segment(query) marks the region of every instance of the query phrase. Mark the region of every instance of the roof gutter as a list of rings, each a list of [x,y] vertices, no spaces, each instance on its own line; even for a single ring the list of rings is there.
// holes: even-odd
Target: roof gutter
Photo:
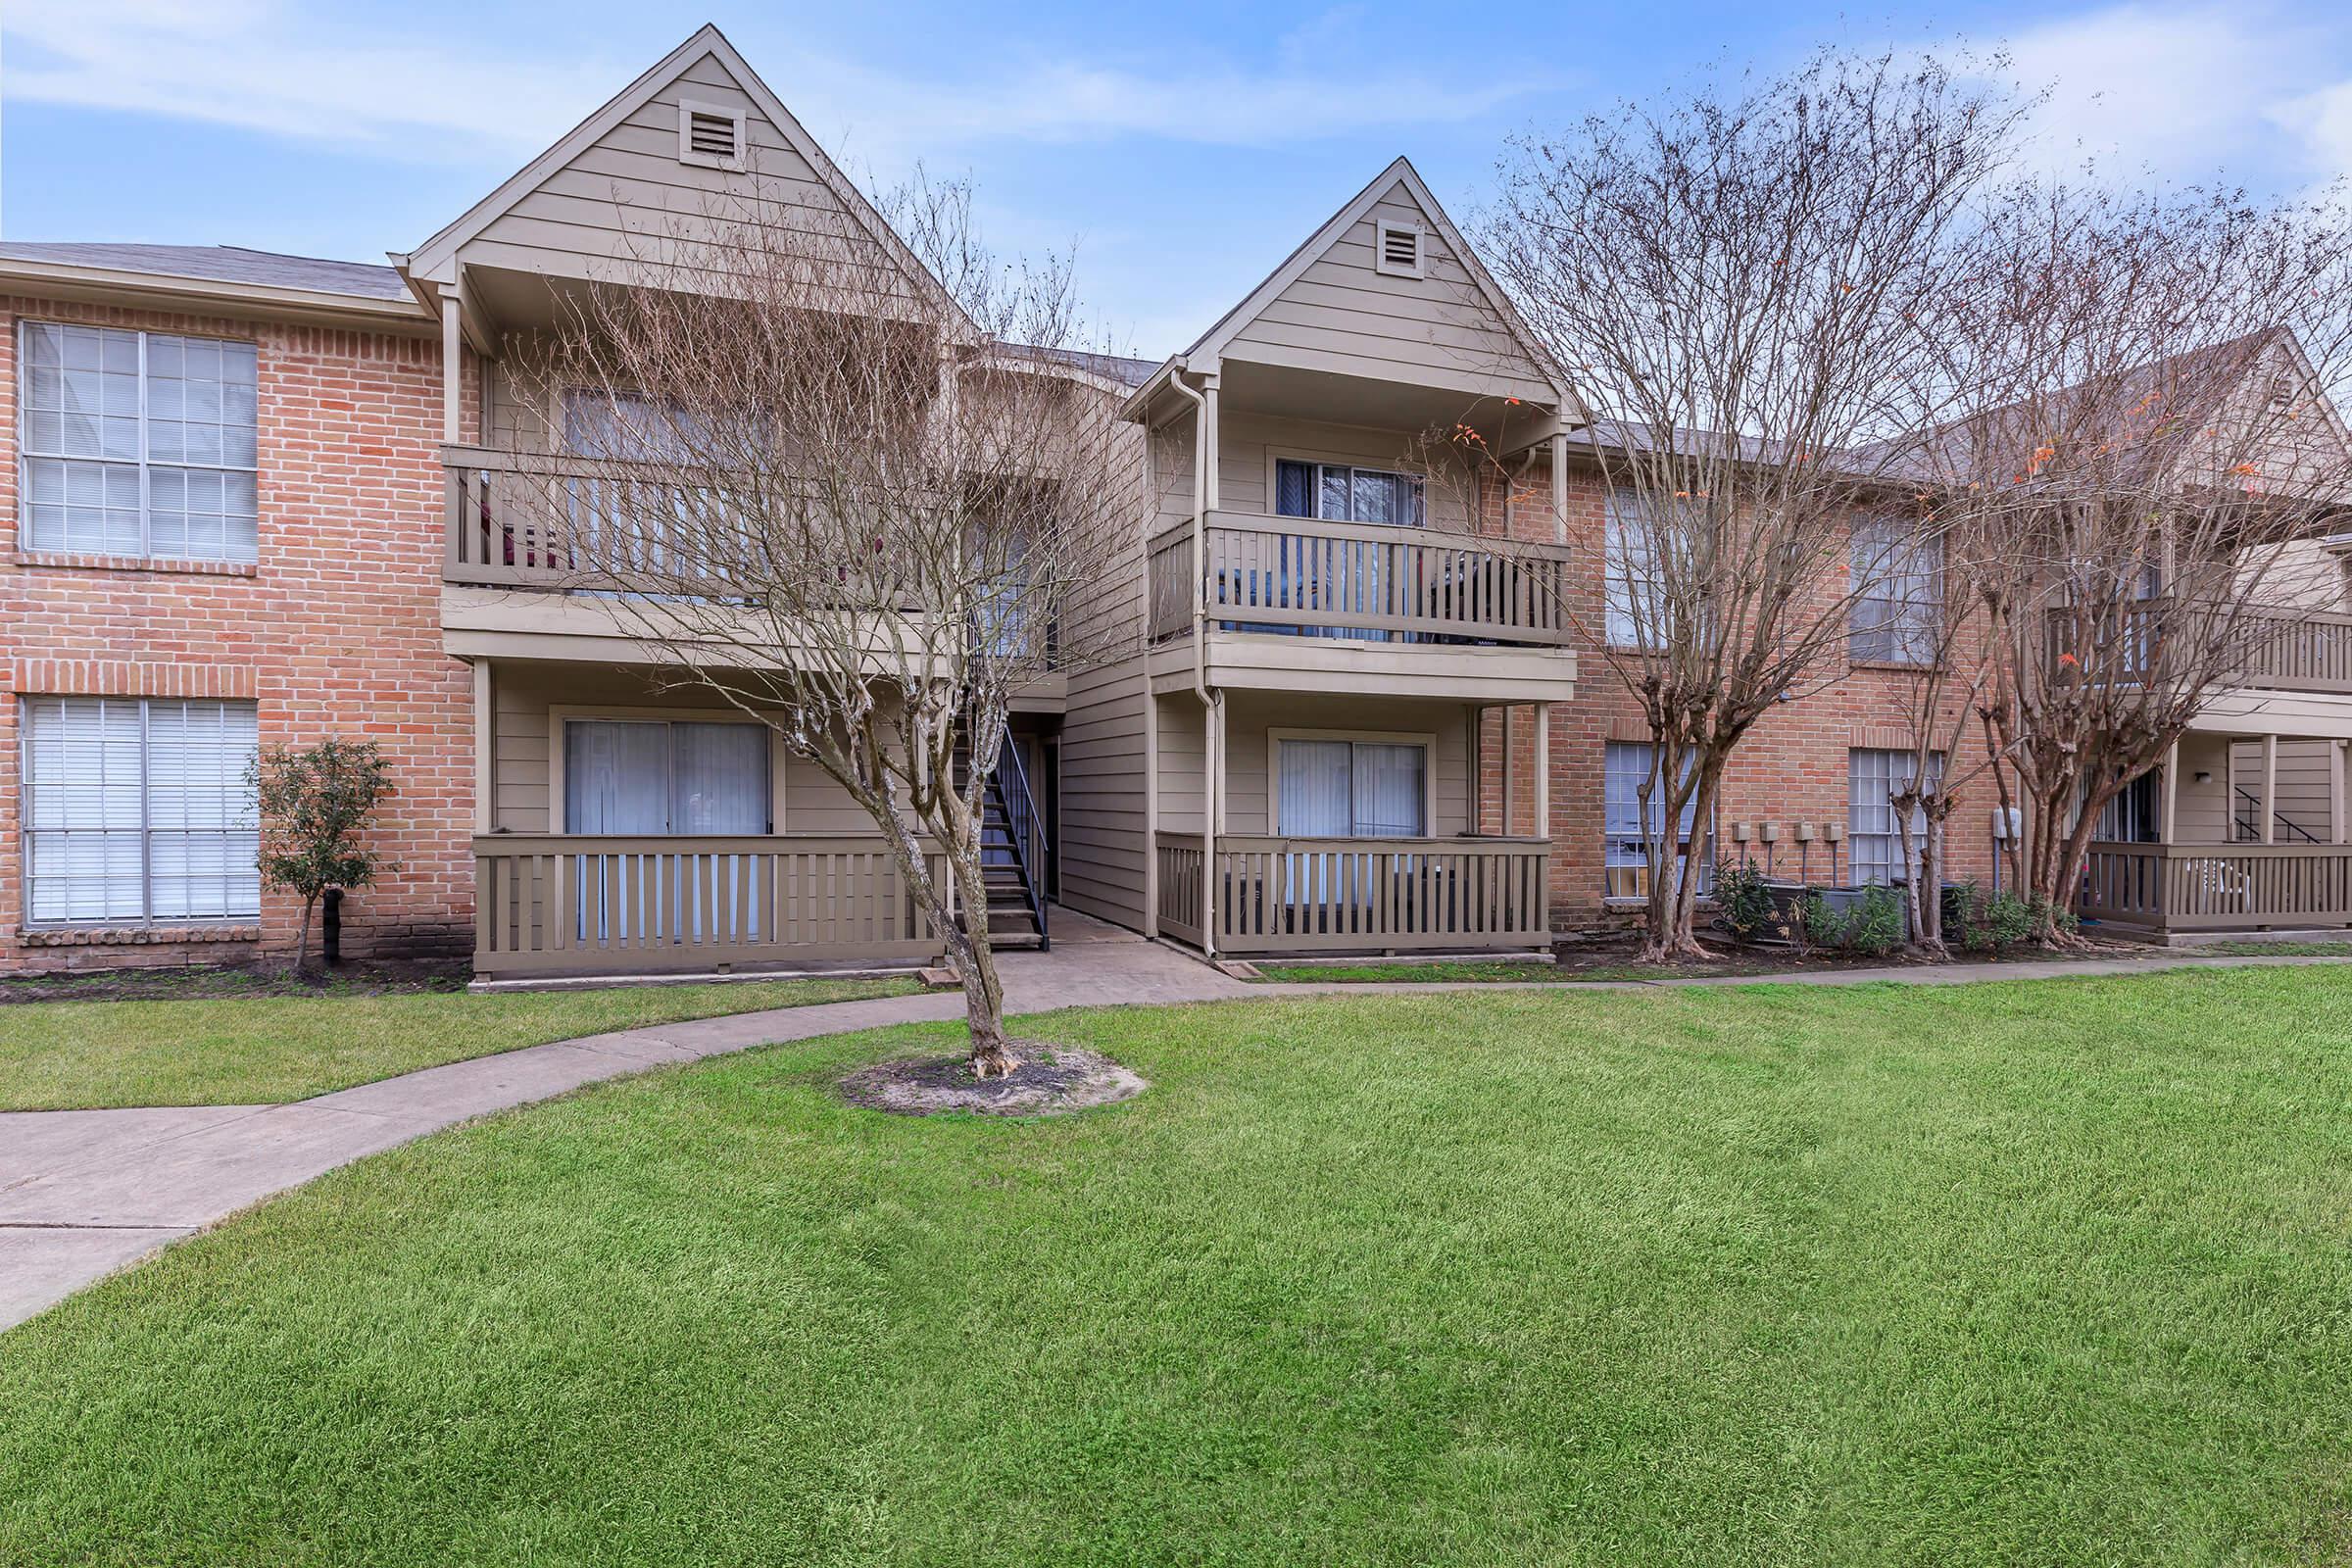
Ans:
[[[222,314],[261,314],[313,323],[379,330],[430,328],[431,320],[415,301],[197,277],[0,257],[0,285],[21,292],[146,308],[170,306]]]
[[[1219,817],[1223,760],[1213,740],[1222,733],[1223,694],[1212,691],[1205,679],[1205,514],[1207,501],[1208,407],[1204,389],[1197,389],[1185,380],[1185,357],[1177,357],[1164,368],[1169,385],[1194,405],[1196,421],[1192,518],[1193,654],[1193,686],[1203,709],[1204,774],[1202,811],[1202,902],[1200,934],[1203,956],[1214,959],[1216,830]]]

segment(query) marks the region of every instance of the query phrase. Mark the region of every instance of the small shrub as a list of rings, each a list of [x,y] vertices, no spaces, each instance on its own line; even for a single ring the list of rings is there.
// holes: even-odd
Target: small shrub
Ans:
[[[1890,889],[1873,886],[1864,890],[1861,902],[1849,916],[1846,946],[1852,951],[1875,956],[1884,956],[1895,951],[1903,943],[1905,928],[1905,906],[1902,899]]]
[[[1817,947],[1836,948],[1844,946],[1849,923],[1845,913],[1830,905],[1819,892],[1808,894],[1803,908],[1803,922],[1807,941]]]
[[[1772,896],[1763,872],[1751,864],[1742,863],[1721,872],[1716,879],[1714,892],[1726,926],[1741,941],[1751,940],[1770,923],[1774,912]]]

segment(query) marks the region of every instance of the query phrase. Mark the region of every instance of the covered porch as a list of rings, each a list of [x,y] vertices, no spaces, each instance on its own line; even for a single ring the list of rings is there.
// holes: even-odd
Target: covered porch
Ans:
[[[1549,948],[1548,770],[1540,740],[1528,789],[1482,801],[1482,747],[1492,746],[1484,701],[1239,689],[1205,705],[1184,693],[1155,698],[1152,732],[1153,828],[1149,858],[1151,930],[1217,956],[1545,951]]]
[[[2303,933],[2336,934],[2352,927],[2352,821],[2347,812],[2347,752],[2352,736],[2243,727],[2252,715],[2216,714],[2182,739],[2165,765],[2139,780],[2109,808],[2085,856],[2077,913],[2104,930],[2164,943],[2187,944],[2236,934],[2278,937]]]
[[[578,662],[479,656],[472,661],[476,755],[473,837],[474,969],[485,977],[739,972],[928,963],[946,947],[869,815],[817,765],[792,754],[762,717],[665,684],[656,670]],[[990,927],[1002,940],[1043,942],[1054,824],[1047,800],[1059,716],[1047,705],[1015,715],[1013,739],[989,799]],[[944,854],[926,847],[930,873],[945,877]],[[998,798],[1017,796],[1020,809],[998,811]]]

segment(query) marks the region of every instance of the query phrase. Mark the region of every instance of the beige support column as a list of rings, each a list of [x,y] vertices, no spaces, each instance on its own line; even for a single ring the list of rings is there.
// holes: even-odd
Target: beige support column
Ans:
[[[1536,733],[1534,748],[1534,838],[1548,838],[1550,834],[1549,738],[1551,707],[1549,703],[1535,704]]]
[[[473,719],[475,750],[473,830],[476,834],[488,834],[495,829],[495,713],[492,664],[488,659],[477,659],[472,665]]]
[[[1204,513],[1218,510],[1220,490],[1220,407],[1218,377],[1213,374],[1205,378],[1202,403],[1200,411],[1200,434],[1203,450],[1203,496],[1196,499],[1198,507]]]
[[[1221,777],[1224,746],[1224,710],[1221,698],[1205,705],[1203,716],[1204,786],[1202,807],[1203,844],[1202,910],[1201,944],[1205,956],[1215,956],[1216,900],[1218,873],[1217,839],[1222,826]]]
[[[2169,749],[2164,766],[2164,774],[2160,830],[2161,841],[2168,846],[2176,841],[2177,810],[2180,769],[2180,747],[2177,740]]]
[[[2329,822],[2330,842],[2339,845],[2346,842],[2346,741],[2339,740],[2329,743]]]
[[[453,285],[442,292],[442,335],[443,443],[454,445],[462,442],[462,353],[463,343],[461,299]]]
[[[1563,430],[1550,437],[1550,481],[1553,521],[1552,535],[1554,544],[1564,544],[1566,540],[1566,520],[1567,487],[1566,474],[1567,435]]]
[[[1148,939],[1158,936],[1159,866],[1156,842],[1158,819],[1158,742],[1161,702],[1152,690],[1148,668],[1137,676],[1143,685],[1145,758],[1144,892],[1143,932]]]
[[[2278,745],[2278,737],[2275,732],[2263,736],[2263,776],[2260,841],[2267,845],[2275,842],[2277,809],[2276,801]]]

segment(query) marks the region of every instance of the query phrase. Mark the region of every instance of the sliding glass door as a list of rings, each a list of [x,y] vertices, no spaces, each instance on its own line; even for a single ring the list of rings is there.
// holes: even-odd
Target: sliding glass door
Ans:
[[[675,838],[761,835],[771,830],[767,726],[749,722],[677,722],[658,720],[573,719],[564,722],[564,828],[567,834]],[[585,852],[574,857],[576,939],[656,938],[706,941],[705,919],[731,926],[738,902],[714,897],[708,916],[685,872],[704,875],[703,857],[685,844],[677,855],[655,858]],[[746,869],[743,856],[720,855],[707,872],[730,889]],[[742,940],[760,927],[759,889],[753,886],[742,906],[750,931],[717,933],[724,940]],[[644,878],[647,866],[669,867],[660,887],[618,886],[616,879],[633,874]]]

